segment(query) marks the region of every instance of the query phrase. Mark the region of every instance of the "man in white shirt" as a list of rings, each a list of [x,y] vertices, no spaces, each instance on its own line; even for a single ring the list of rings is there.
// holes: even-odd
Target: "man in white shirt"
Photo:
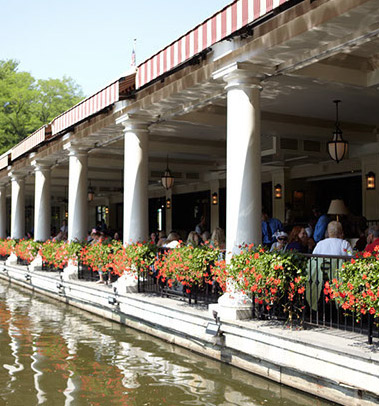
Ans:
[[[328,238],[325,239],[318,242],[314,250],[313,249],[313,254],[328,255],[352,256],[353,250],[349,242],[343,239],[343,231],[341,223],[333,221],[329,223],[327,228]]]

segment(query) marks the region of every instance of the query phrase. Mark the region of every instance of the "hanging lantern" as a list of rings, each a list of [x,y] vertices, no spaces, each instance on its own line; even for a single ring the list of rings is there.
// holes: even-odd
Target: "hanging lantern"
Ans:
[[[172,188],[174,184],[174,178],[171,173],[168,166],[168,155],[167,157],[167,167],[161,180],[163,187],[167,190],[168,190]]]
[[[342,138],[342,132],[339,126],[338,111],[338,103],[340,103],[340,100],[336,100],[332,101],[336,104],[336,117],[335,130],[333,133],[333,140],[327,143],[328,147],[328,152],[331,158],[338,163],[342,160],[347,152],[348,148],[348,142]]]
[[[217,192],[214,192],[212,195],[212,205],[217,205],[218,203],[218,196]]]

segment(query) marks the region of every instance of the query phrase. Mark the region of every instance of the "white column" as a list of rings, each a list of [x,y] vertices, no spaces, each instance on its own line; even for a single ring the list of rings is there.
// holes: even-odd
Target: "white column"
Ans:
[[[5,238],[7,237],[6,232],[6,225],[7,221],[6,214],[6,186],[1,184],[0,189],[0,238]]]
[[[11,238],[16,239],[25,237],[25,197],[24,192],[25,186],[25,182],[24,178],[19,175],[11,174]]]
[[[261,167],[260,118],[261,114],[260,107],[260,89],[259,81],[247,73],[235,71],[226,76],[227,86],[227,176],[226,243],[227,252],[237,252],[239,244],[248,243],[261,244]]]
[[[167,236],[169,232],[173,230],[172,223],[172,212],[173,208],[172,195],[172,189],[168,189],[170,190],[166,190],[165,199],[166,197],[165,204],[165,211],[166,219],[165,230]],[[167,199],[170,199],[171,203],[171,208],[169,209],[167,209]]]
[[[87,235],[87,214],[88,208],[87,193],[88,189],[87,172],[88,159],[87,152],[82,150],[78,150],[70,148],[69,157],[69,180],[68,213],[68,240],[71,241],[77,240],[84,241]]]
[[[226,245],[227,255],[226,260],[230,262],[231,254],[240,252],[239,246],[245,243],[261,244],[261,167],[260,118],[261,114],[260,107],[260,86],[258,78],[254,77],[249,69],[240,69],[237,63],[215,73],[214,77],[223,77],[227,84],[227,202],[226,215]],[[245,319],[251,317],[252,301],[246,294],[236,290],[233,281],[229,281],[228,291],[218,299],[218,305],[209,305],[209,311],[217,310],[221,319]]]
[[[32,164],[35,168],[35,183],[34,226],[34,239],[37,241],[46,241],[50,236],[51,221],[50,190],[50,167],[34,161]]]
[[[123,122],[124,128],[124,207],[123,236],[124,244],[140,241],[147,240],[148,236],[148,124],[133,120],[127,120]]]

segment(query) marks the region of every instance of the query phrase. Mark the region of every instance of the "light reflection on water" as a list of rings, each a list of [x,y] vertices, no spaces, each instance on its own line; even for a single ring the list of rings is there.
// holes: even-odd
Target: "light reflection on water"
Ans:
[[[157,339],[66,305],[20,289],[0,280],[0,405],[21,406],[28,405],[60,405],[69,406],[86,405],[171,406],[186,405],[190,406],[235,405],[243,406],[264,405],[294,405],[308,406],[330,404],[231,367],[195,354]]]

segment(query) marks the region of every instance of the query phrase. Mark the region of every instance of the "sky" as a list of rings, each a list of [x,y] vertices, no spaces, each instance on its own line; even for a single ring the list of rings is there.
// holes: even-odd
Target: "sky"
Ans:
[[[111,0],[0,0],[0,60],[14,59],[20,62],[19,71],[27,71],[36,79],[60,78],[68,76],[81,86],[86,97],[93,94],[121,76],[130,69],[133,40],[136,39],[136,63],[139,64],[233,1],[231,0],[192,0],[188,2],[173,0]]]

